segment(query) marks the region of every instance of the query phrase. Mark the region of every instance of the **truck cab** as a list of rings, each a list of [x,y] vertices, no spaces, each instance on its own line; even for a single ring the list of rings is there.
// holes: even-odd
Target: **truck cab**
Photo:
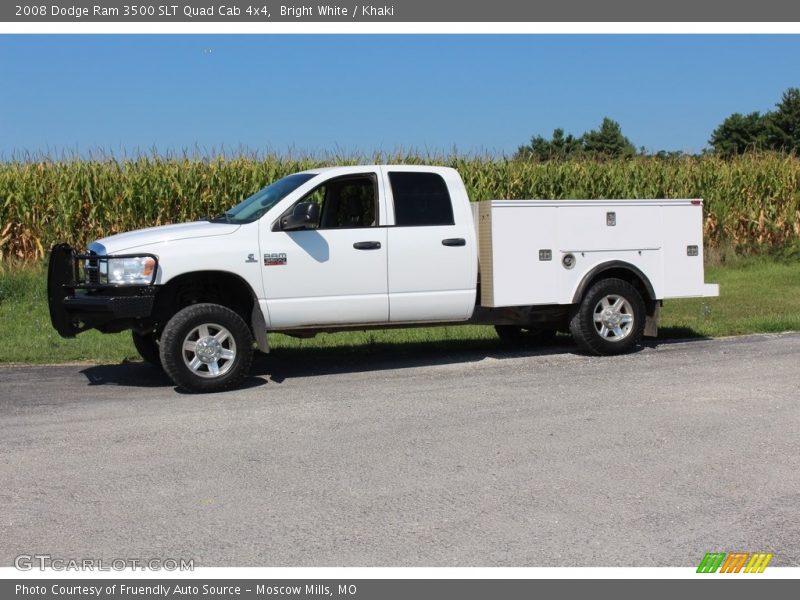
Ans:
[[[257,223],[265,315],[270,329],[290,329],[319,326],[414,322],[462,321],[469,318],[474,308],[477,261],[475,232],[466,191],[457,173],[451,169],[377,166],[336,168],[318,172],[290,197],[283,200]],[[295,210],[302,219],[293,225]],[[311,213],[311,227],[303,218]]]

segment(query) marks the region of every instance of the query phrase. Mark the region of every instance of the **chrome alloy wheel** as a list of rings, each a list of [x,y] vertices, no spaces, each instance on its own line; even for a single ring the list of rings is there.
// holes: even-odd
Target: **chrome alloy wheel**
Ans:
[[[597,332],[600,337],[610,342],[618,342],[624,339],[633,331],[634,313],[632,305],[622,296],[614,295],[606,295],[596,305],[593,312],[594,325]]]
[[[230,331],[221,325],[210,323],[194,327],[184,339],[182,347],[182,356],[185,364],[193,373],[201,377],[210,378],[220,377],[226,373],[233,367],[236,356],[236,344]]]

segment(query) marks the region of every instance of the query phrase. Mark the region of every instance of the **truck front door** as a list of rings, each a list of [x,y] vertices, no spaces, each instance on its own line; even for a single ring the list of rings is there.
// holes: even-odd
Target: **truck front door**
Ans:
[[[275,329],[322,325],[373,323],[388,321],[387,266],[387,229],[380,226],[381,215],[385,214],[381,189],[383,185],[377,168],[373,171],[344,175],[327,179],[298,202],[314,202],[320,205],[319,227],[296,231],[274,231],[273,223],[264,223],[260,230],[263,277],[271,328]]]

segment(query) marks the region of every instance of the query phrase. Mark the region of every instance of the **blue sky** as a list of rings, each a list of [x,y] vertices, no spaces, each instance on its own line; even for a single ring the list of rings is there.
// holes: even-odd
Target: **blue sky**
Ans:
[[[713,128],[731,112],[769,111],[787,87],[800,85],[800,36],[540,35],[509,36],[416,35],[267,35],[229,36],[163,35],[99,36],[82,35],[20,36],[0,35],[0,158],[27,152],[86,152],[99,148],[115,154],[188,149],[209,153],[219,148],[282,152],[357,152],[392,151],[400,148],[422,151],[509,154],[535,134],[549,135],[556,126],[577,134],[597,126],[605,115],[617,120],[634,144],[650,149],[698,151],[704,147]]]

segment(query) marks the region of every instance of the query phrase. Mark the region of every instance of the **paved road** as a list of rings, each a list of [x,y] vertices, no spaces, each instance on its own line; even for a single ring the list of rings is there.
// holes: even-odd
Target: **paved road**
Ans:
[[[421,353],[410,359],[388,353],[345,358],[317,352],[256,361],[254,376],[243,390],[208,396],[181,395],[155,370],[142,364],[0,368],[0,565],[10,565],[17,554],[47,553],[62,557],[194,557],[197,566],[693,566],[708,551],[774,551],[773,565],[800,565],[800,333],[656,345],[629,356],[597,359],[577,355],[565,344],[541,352]]]

